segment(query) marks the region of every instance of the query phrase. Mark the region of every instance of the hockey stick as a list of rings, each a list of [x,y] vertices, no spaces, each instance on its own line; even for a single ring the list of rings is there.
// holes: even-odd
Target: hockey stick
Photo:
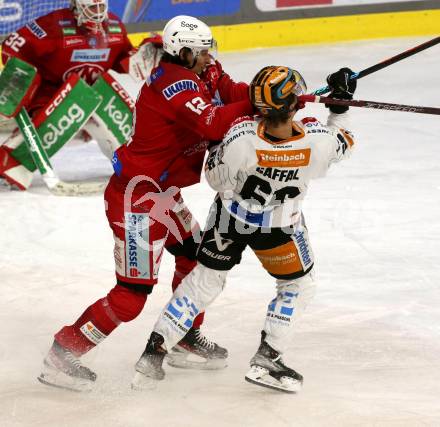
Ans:
[[[73,196],[90,195],[102,192],[107,183],[88,183],[84,182],[72,183],[67,183],[60,180],[53,169],[48,156],[43,147],[42,142],[26,110],[22,108],[15,117],[15,119],[23,135],[26,145],[30,152],[34,162],[41,174],[45,183],[52,194],[59,196]]]
[[[440,115],[440,108],[432,107],[416,106],[400,104],[386,103],[373,101],[357,100],[341,100],[328,97],[309,95],[299,95],[299,100],[303,102],[308,102],[328,104],[337,105],[358,107],[392,111],[439,115]]]
[[[440,43],[440,36],[416,46],[405,51],[390,58],[386,59],[359,72],[351,76],[351,79],[359,79],[382,69],[422,51]],[[327,85],[313,92],[313,95],[321,95],[329,92],[331,90]]]

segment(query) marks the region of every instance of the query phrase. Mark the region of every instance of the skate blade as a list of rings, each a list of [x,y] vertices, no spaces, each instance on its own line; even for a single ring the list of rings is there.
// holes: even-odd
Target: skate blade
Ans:
[[[223,369],[227,367],[227,359],[209,359],[201,357],[190,352],[185,350],[180,351],[172,351],[171,353],[167,354],[166,358],[168,365],[177,368],[187,369],[206,370],[219,370]]]
[[[133,390],[140,391],[151,391],[156,389],[158,384],[159,380],[148,377],[141,373],[137,371],[136,371],[131,383],[131,387]]]
[[[69,376],[61,372],[54,374],[46,372],[42,372],[37,378],[40,383],[53,387],[66,390],[77,392],[90,392],[93,388],[94,382],[85,379],[75,378]]]
[[[293,394],[301,391],[302,387],[302,382],[288,377],[284,377],[279,381],[273,377],[269,374],[269,370],[258,366],[252,366],[249,372],[245,376],[245,380],[253,384],[268,388],[282,392],[287,393]]]

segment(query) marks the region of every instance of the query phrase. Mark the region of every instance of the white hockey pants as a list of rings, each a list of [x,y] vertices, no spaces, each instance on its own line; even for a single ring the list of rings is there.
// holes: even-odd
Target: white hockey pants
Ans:
[[[167,303],[154,327],[154,331],[161,334],[164,338],[166,348],[169,350],[183,338],[191,327],[195,317],[215,300],[224,288],[226,276],[229,271],[219,271],[208,268],[198,263],[197,265],[183,280],[176,290],[168,303]]]

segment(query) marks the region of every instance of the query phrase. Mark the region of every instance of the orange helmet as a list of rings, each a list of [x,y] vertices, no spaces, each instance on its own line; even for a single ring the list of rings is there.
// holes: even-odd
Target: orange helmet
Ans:
[[[300,73],[297,71],[285,66],[266,66],[258,72],[251,82],[249,89],[251,102],[264,116],[275,115],[288,112],[291,106],[295,101],[297,96],[306,93],[307,89],[306,83]]]

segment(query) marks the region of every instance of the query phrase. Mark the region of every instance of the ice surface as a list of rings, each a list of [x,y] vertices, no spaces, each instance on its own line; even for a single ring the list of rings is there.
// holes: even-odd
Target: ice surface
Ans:
[[[216,372],[197,372],[167,368],[167,377],[155,393],[132,392],[129,387],[135,364],[161,307],[169,299],[173,262],[168,254],[163,260],[159,284],[149,299],[143,313],[136,320],[117,329],[104,343],[84,357],[84,361],[99,374],[96,390],[86,396],[39,385],[36,378],[55,331],[74,320],[91,303],[106,294],[114,284],[112,237],[105,219],[102,197],[62,198],[50,195],[39,178],[27,193],[12,192],[0,193],[0,341],[0,426],[112,426],[129,427],[161,425],[198,426],[440,426],[440,143],[440,119],[436,116],[352,108],[352,128],[358,140],[356,152],[350,160],[335,166],[326,179],[313,182],[304,208],[317,261],[318,292],[291,341],[286,360],[305,377],[304,391],[297,395],[285,395],[248,384],[244,380],[249,360],[257,348],[267,304],[274,295],[274,284],[250,251],[245,254],[242,264],[230,273],[227,289],[208,312],[205,332],[230,350],[229,368]],[[261,50],[220,56],[225,69],[235,78],[247,81],[265,64],[285,64],[300,69],[312,90],[323,85],[326,74],[347,65],[358,71],[420,43],[429,38],[404,38],[333,45]],[[437,46],[359,81],[356,98],[419,105],[440,106],[440,50]],[[70,146],[58,154],[54,166],[65,180],[109,176],[111,167],[94,144]],[[205,183],[183,191],[186,201],[202,224],[214,194]],[[308,106],[303,115],[327,116],[323,105]]]

